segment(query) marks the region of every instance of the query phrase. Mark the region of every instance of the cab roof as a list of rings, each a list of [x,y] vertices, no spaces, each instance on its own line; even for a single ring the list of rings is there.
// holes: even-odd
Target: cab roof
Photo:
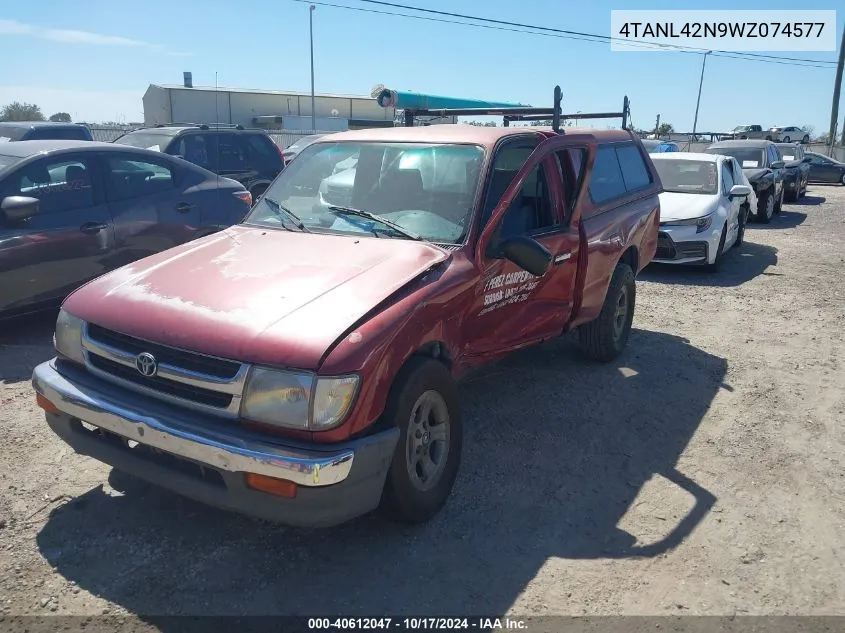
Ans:
[[[475,144],[491,149],[500,140],[507,137],[529,134],[533,132],[551,132],[551,127],[505,127],[477,126],[465,124],[443,124],[439,125],[364,129],[327,134],[315,142],[395,142]],[[632,140],[631,133],[626,130],[599,130],[591,128],[574,128],[566,127],[565,134],[585,134],[594,136],[597,140],[612,141]]]

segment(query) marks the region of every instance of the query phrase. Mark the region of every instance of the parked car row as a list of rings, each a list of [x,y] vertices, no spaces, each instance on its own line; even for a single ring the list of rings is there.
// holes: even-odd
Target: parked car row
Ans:
[[[749,124],[737,125],[732,131],[719,135],[719,140],[742,140],[753,139],[766,140],[786,143],[795,142],[799,142],[805,144],[809,143],[810,139],[809,133],[798,126],[774,126],[765,130],[760,124],[747,125]]]

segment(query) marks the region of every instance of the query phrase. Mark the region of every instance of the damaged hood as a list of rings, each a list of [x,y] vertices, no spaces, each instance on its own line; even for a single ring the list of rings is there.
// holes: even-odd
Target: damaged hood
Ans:
[[[744,168],[743,171],[749,182],[753,184],[761,179],[765,175],[770,171],[768,168]]]
[[[397,290],[451,256],[449,252],[425,242],[402,239],[359,237],[286,231],[240,225],[132,263],[94,280],[73,293],[64,303],[65,310],[98,325],[147,340],[202,353],[248,362],[316,370],[325,353],[349,327]]]

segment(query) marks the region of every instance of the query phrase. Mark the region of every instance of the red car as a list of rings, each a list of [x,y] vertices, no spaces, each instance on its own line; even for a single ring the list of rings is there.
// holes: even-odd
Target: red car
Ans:
[[[639,139],[623,130],[561,129],[559,100],[554,108],[509,112],[506,120],[554,115],[554,128],[451,125],[362,130],[325,136],[305,149],[267,190],[243,224],[128,265],[86,285],[65,300],[56,329],[57,358],[36,367],[32,382],[51,429],[79,452],[200,501],[248,514],[295,525],[335,525],[383,505],[403,521],[422,522],[434,516],[447,500],[459,469],[463,436],[457,382],[469,370],[575,328],[586,356],[605,362],[617,358],[627,343],[634,313],[636,275],[651,261],[657,246],[660,180]],[[329,177],[352,170],[342,192],[323,186]]]

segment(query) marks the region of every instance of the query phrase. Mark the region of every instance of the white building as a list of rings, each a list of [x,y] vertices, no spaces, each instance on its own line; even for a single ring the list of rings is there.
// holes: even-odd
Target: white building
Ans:
[[[143,97],[144,125],[175,123],[216,123],[239,124],[245,127],[263,127],[271,129],[311,130],[311,94],[307,93],[267,90],[255,90],[193,86],[190,75],[186,72],[185,85],[168,85],[150,84]],[[373,97],[359,95],[315,94],[316,129],[320,131],[339,131],[350,129],[394,126],[395,108],[381,108]]]

